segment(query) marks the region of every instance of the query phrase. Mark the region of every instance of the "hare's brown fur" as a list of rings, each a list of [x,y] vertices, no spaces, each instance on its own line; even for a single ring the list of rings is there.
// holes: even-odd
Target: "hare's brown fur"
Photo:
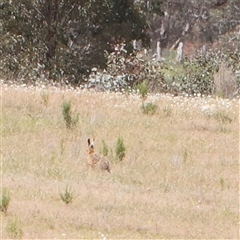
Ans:
[[[88,141],[88,158],[87,162],[93,169],[97,168],[101,170],[101,171],[105,171],[110,172],[110,165],[108,159],[107,159],[104,157],[102,157],[94,153],[94,140],[92,143],[89,138]]]

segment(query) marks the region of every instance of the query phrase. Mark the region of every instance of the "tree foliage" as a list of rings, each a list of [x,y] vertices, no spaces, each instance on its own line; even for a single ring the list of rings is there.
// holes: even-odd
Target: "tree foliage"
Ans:
[[[126,42],[127,50],[131,53],[131,41],[141,39],[145,44],[149,44],[145,17],[134,4],[134,0],[97,0],[93,1],[81,0],[55,0],[51,1],[45,0],[15,0],[13,1],[4,1],[0,6],[0,26],[3,33],[0,43],[2,47],[1,54],[3,58],[1,65],[2,70],[6,76],[10,74],[14,77],[32,80],[41,78],[54,79],[67,78],[72,84],[81,83],[82,77],[89,74],[91,67],[96,66],[103,68],[106,66],[106,58],[104,52],[113,50],[114,44],[123,40]]]
[[[151,62],[151,56],[144,61],[139,61],[136,53],[133,49],[132,40],[141,40],[142,47],[152,47],[152,54],[156,53],[156,47],[159,41],[162,50],[176,47],[180,41],[200,46],[206,43],[211,43],[221,42],[222,37],[229,33],[229,37],[222,48],[233,53],[239,48],[239,38],[230,33],[240,25],[240,0],[234,0],[146,0],[32,0],[0,0],[0,52],[1,56],[0,65],[0,71],[2,76],[24,81],[38,82],[51,80],[79,85],[90,79],[89,75],[92,68],[105,69],[112,74],[106,80],[114,78],[118,75],[131,75],[130,87],[147,79],[150,89],[166,89],[161,68],[158,62]],[[236,73],[240,66],[234,67]],[[238,58],[233,64],[238,65]],[[231,55],[238,56],[239,52]],[[125,48],[119,50],[119,46]]]

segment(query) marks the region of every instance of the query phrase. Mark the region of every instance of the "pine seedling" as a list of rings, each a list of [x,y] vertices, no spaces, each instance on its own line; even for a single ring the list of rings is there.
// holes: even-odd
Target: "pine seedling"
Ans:
[[[71,129],[72,127],[76,126],[76,125],[78,122],[79,118],[79,114],[75,114],[73,117],[71,110],[71,101],[67,101],[69,102],[63,102],[62,107],[61,105],[62,109],[62,114],[65,121],[66,127],[67,129]]]
[[[117,161],[122,161],[125,156],[126,152],[126,148],[124,144],[123,138],[122,137],[118,137],[118,139],[116,145],[115,154],[116,152],[116,157]]]
[[[10,200],[10,196],[9,192],[6,188],[4,189],[3,190],[2,197],[0,205],[0,210],[5,213],[6,213],[9,206]]]
[[[71,190],[70,187],[66,187],[65,191],[64,193],[60,193],[60,198],[61,196],[62,202],[63,200],[66,204],[67,205],[72,202],[73,198],[73,195]]]

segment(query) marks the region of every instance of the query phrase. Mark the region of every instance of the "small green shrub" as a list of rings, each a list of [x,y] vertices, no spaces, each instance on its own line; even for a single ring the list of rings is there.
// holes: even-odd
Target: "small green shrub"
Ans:
[[[137,89],[139,90],[140,96],[144,102],[145,99],[146,100],[148,92],[148,84],[146,80],[143,81],[143,82],[137,85]]]
[[[74,127],[78,123],[79,119],[79,114],[77,114],[73,115],[71,111],[71,101],[67,101],[69,102],[63,102],[62,107],[61,105],[62,109],[62,114],[65,121],[66,127],[68,129],[70,129]]]
[[[100,153],[104,156],[108,156],[109,150],[109,149],[105,141],[103,139],[102,141],[102,147],[100,151]]]
[[[122,137],[118,137],[116,145],[115,154],[116,152],[116,157],[117,161],[122,161],[125,156],[126,152],[126,148],[124,144],[123,138]]]
[[[71,126],[72,117],[71,116],[71,101],[67,101],[69,102],[63,102],[62,107],[62,111],[63,117],[65,121],[67,129],[68,128],[72,127]]]
[[[149,103],[143,103],[141,107],[141,109],[142,113],[147,114],[153,115],[156,111],[157,107],[157,105],[151,102],[147,102]]]
[[[8,235],[11,239],[21,239],[23,235],[23,231],[19,225],[18,221],[16,220],[8,222],[6,227],[6,231]]]
[[[0,208],[2,212],[6,213],[9,206],[10,200],[10,196],[9,192],[6,188],[4,189],[3,190],[2,197],[0,205]]]
[[[146,80],[143,81],[143,82],[137,85],[138,91],[139,89],[140,96],[142,100],[142,104],[140,108],[141,112],[145,114],[151,114],[151,115],[155,113],[157,108],[157,105],[151,102],[145,103],[145,101],[147,98],[148,91],[149,87],[148,89],[148,84]]]
[[[73,199],[73,194],[70,188],[71,187],[66,187],[65,191],[64,193],[60,193],[60,196],[62,200],[63,201],[67,204],[71,203]]]

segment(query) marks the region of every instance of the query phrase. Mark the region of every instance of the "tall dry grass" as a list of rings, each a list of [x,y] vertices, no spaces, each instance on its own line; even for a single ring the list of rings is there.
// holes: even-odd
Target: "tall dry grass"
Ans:
[[[206,98],[194,98],[172,97],[165,95],[149,96],[148,99],[158,105],[157,112],[152,116],[141,114],[141,98],[136,94],[100,93],[85,91],[14,87],[2,86],[1,94],[2,112],[1,116],[2,132],[2,186],[10,191],[11,200],[7,213],[2,215],[2,239],[17,235],[11,227],[15,223],[23,238],[76,238],[193,238],[238,238],[239,190],[239,108],[238,100],[229,100]],[[100,152],[102,140],[108,145],[112,174],[91,171],[87,165],[87,141],[88,137],[96,137],[96,150]],[[66,129],[61,110],[61,103],[71,100],[73,111],[79,114],[79,122],[73,130]],[[118,136],[123,137],[126,148],[126,155],[123,161],[116,163],[113,156]],[[73,201],[67,205],[61,199],[60,194],[69,186],[73,195]]]

